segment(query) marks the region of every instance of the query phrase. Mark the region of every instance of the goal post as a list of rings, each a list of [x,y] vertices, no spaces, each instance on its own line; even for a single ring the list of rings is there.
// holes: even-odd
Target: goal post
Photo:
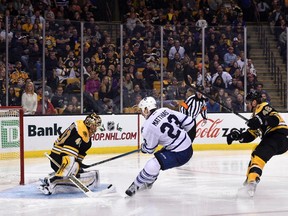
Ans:
[[[25,182],[24,177],[24,136],[23,115],[23,111],[22,107],[14,106],[2,106],[0,109],[0,182],[3,184],[16,184],[24,185]]]

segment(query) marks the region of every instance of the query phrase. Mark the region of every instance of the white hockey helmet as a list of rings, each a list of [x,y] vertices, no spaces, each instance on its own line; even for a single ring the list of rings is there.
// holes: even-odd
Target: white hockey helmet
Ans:
[[[146,118],[150,115],[151,112],[150,111],[157,108],[157,104],[156,100],[152,97],[148,96],[150,97],[146,97],[141,100],[138,106],[141,110],[143,116]]]

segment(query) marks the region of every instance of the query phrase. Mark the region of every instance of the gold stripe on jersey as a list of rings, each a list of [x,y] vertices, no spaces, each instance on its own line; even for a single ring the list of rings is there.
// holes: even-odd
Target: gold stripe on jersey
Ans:
[[[65,145],[64,145],[61,150],[61,153],[65,153],[66,154],[77,158],[78,156],[78,151],[79,153],[78,149],[75,148],[71,146]]]
[[[61,149],[63,148],[55,148],[55,146],[54,146],[51,151],[56,154],[60,155],[61,153]]]
[[[78,133],[86,144],[87,142],[88,144],[89,138],[90,140],[89,133],[88,129],[84,123],[84,121],[82,120],[78,120],[77,122],[76,120],[76,124],[78,131]]]
[[[78,159],[80,159],[82,161],[83,160],[85,156],[78,154]]]

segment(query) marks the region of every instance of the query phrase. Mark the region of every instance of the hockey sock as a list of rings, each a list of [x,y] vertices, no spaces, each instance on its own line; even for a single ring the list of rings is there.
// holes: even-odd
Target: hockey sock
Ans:
[[[140,172],[136,178],[134,182],[138,187],[140,187],[145,184],[153,184],[156,180],[159,174],[161,166],[156,158],[151,158],[153,159],[148,160],[145,166]]]
[[[259,157],[255,155],[256,156],[252,156],[248,169],[248,172],[247,177],[248,183],[254,181],[260,181],[260,178],[262,174],[262,171],[266,163],[264,160]]]

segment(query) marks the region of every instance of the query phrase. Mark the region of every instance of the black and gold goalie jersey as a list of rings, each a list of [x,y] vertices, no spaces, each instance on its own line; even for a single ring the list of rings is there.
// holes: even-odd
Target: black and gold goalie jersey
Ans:
[[[80,162],[83,160],[86,155],[86,153],[90,148],[92,144],[89,136],[89,132],[83,120],[78,120],[80,121],[73,122],[58,138],[54,143],[54,145],[52,149],[51,157],[53,157],[60,165],[62,161],[62,156],[68,155],[73,157]]]
[[[249,127],[247,131],[242,134],[240,142],[250,142],[252,141],[260,135],[262,139],[267,136],[268,136],[273,133],[276,132],[287,134],[288,134],[288,128],[284,120],[278,112],[266,102],[262,102],[256,106],[255,110],[252,115],[252,118],[248,120],[248,124],[247,124]],[[254,126],[249,126],[249,123],[252,125]]]

